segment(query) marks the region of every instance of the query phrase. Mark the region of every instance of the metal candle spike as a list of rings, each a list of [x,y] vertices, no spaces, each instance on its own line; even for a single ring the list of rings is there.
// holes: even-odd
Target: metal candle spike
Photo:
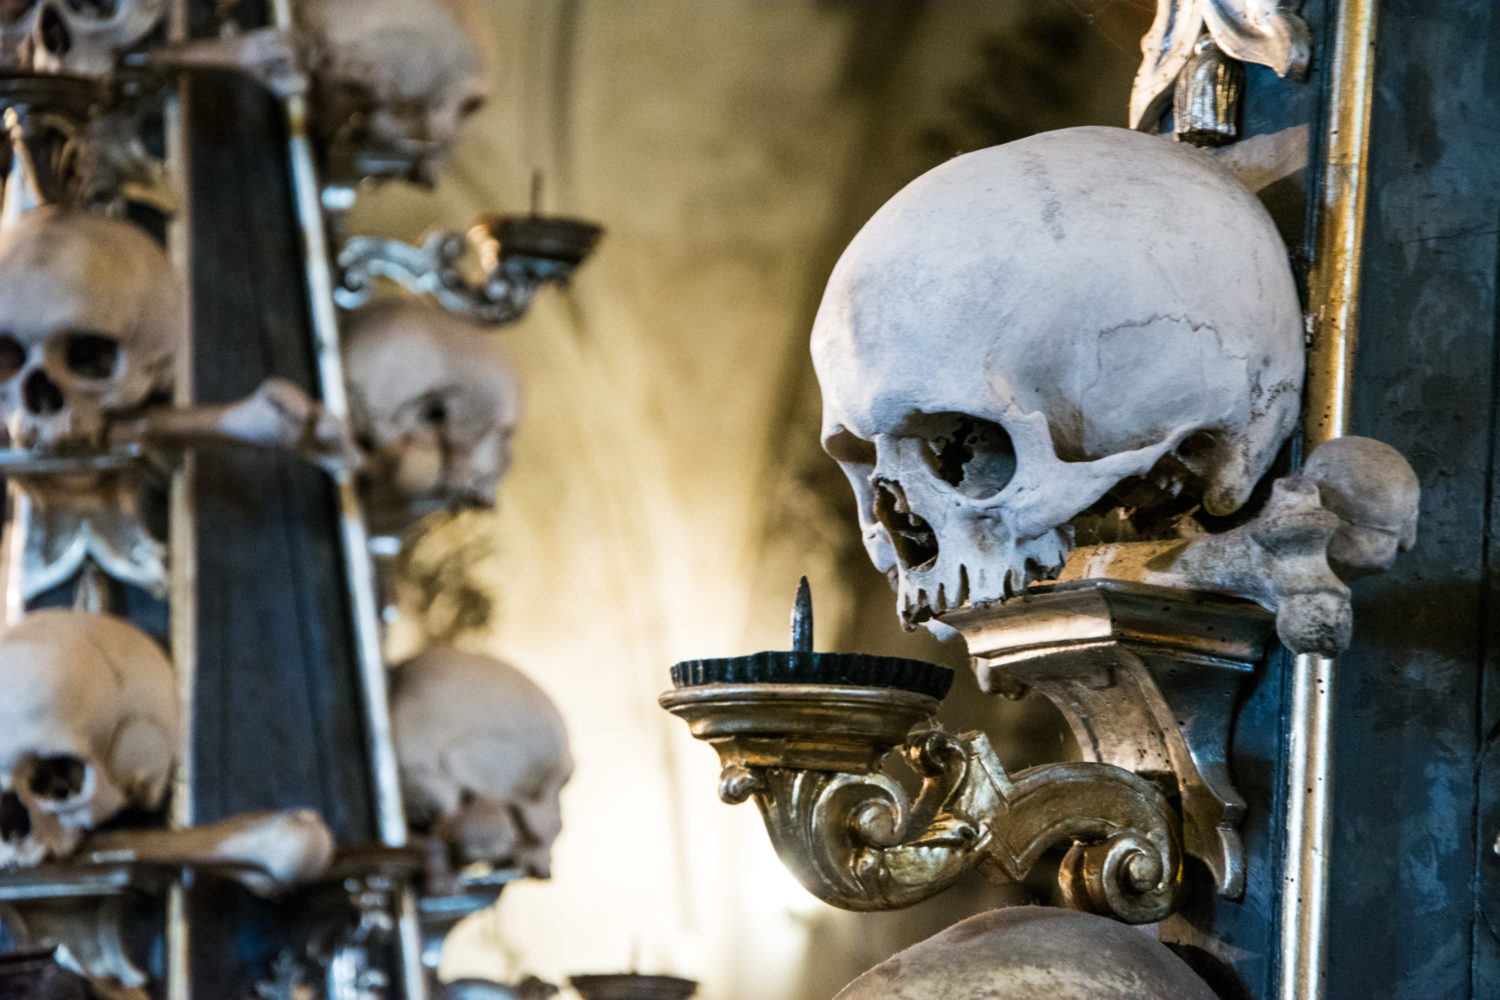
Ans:
[[[802,576],[800,581],[795,598],[790,620],[791,636],[791,647],[794,652],[813,653],[813,615],[809,584],[806,576]]]

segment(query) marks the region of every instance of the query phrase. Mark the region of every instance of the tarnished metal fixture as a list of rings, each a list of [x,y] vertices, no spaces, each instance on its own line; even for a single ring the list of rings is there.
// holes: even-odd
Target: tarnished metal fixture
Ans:
[[[1308,25],[1281,0],[1158,0],[1156,19],[1142,40],[1143,60],[1135,79],[1130,102],[1129,123],[1132,128],[1154,132],[1173,98],[1180,78],[1200,56],[1199,41],[1206,34],[1223,54],[1241,62],[1267,66],[1281,76],[1301,80],[1306,74],[1312,57]],[[1180,105],[1174,109],[1179,116],[1185,111]]]
[[[1147,779],[1180,804],[1183,850],[1208,866],[1220,894],[1237,899],[1245,885],[1244,849],[1238,830],[1246,805],[1230,780],[1227,759],[1228,736],[1239,691],[1263,657],[1274,628],[1274,615],[1251,601],[1113,580],[1034,585],[1023,600],[957,610],[940,619],[965,636],[982,689],[1017,696],[1032,688],[1058,705],[1086,759],[1116,765]]]
[[[1240,139],[1241,99],[1244,87],[1245,73],[1243,64],[1226,56],[1210,35],[1203,35],[1196,43],[1192,57],[1176,79],[1174,106],[1175,117],[1174,134],[1179,140],[1200,146],[1220,146]]]
[[[696,993],[699,983],[685,978],[661,975],[645,975],[633,973],[570,976],[569,984],[585,1000],[687,1000]]]
[[[387,277],[413,292],[431,294],[440,304],[457,314],[485,324],[511,324],[526,314],[537,291],[546,284],[567,284],[576,269],[587,259],[603,232],[602,227],[580,220],[531,214],[520,216],[484,216],[464,235],[451,232],[434,232],[418,247],[395,240],[366,237],[351,238],[338,255],[342,286],[334,293],[340,306],[352,309],[370,300],[376,277]],[[477,256],[482,276],[476,282],[466,272],[464,261],[471,253]]]
[[[132,930],[140,918],[136,900],[157,895],[189,868],[199,877],[231,880],[262,896],[278,896],[323,874],[333,853],[332,835],[319,818],[305,809],[238,816],[201,827],[173,830],[130,830],[107,833],[85,840],[79,851],[66,862],[0,873],[0,919],[16,947],[54,950],[60,964],[87,979],[95,994],[111,1000],[149,1000],[148,957],[137,953]]]
[[[951,682],[951,671],[922,661],[811,651],[809,599],[800,588],[794,636],[803,640],[798,649],[724,659],[684,661],[673,668],[674,687],[659,703],[688,723],[695,737],[713,744],[723,764],[719,796],[731,805],[754,797],[781,860],[817,898],[852,911],[900,908],[932,896],[972,869],[1001,884],[1018,880],[1052,847],[1071,844],[1058,875],[1068,905],[1133,923],[1158,921],[1173,911],[1180,882],[1178,818],[1154,784],[1118,766],[1098,761],[1042,765],[1009,776],[982,733],[947,734],[931,718]],[[923,783],[915,799],[879,768],[887,753],[899,746]]]
[[[163,94],[160,81],[141,74],[124,74],[104,79],[77,76],[0,71],[0,108],[5,108],[5,132],[13,153],[13,169],[23,159],[39,204],[47,202],[95,207],[119,214],[132,202],[168,215],[175,210],[176,198],[162,162],[148,149],[145,137],[149,122],[160,115]]]

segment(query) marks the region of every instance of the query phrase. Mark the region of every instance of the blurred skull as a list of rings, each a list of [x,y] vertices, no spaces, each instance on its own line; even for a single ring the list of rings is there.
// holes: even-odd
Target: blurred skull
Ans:
[[[28,866],[70,855],[86,834],[127,807],[154,809],[162,804],[175,757],[180,726],[174,669],[154,640],[124,621],[103,614],[55,609],[34,612],[0,635],[0,823],[0,866]]]
[[[43,72],[94,76],[106,74],[114,68],[119,54],[137,45],[160,23],[168,7],[168,0],[8,0],[0,5],[0,51],[6,64]]]
[[[563,721],[553,702],[520,671],[490,656],[435,646],[396,668],[392,681],[392,718],[408,815],[414,827],[431,833],[446,843],[451,864],[485,863],[498,868],[521,868],[536,877],[549,878],[552,844],[561,829],[559,794],[574,770]]]
[[[812,333],[812,352],[824,399],[823,442],[854,488],[867,551],[898,587],[901,615],[908,628],[961,605],[1003,600],[1060,571],[1073,540],[1068,522],[1112,493],[1142,507],[1190,494],[1212,515],[1230,514],[1244,504],[1297,420],[1303,372],[1301,313],[1284,247],[1266,211],[1231,175],[1195,150],[1125,129],[1089,127],[1051,132],[955,158],[915,180],[883,206],[848,246],[830,278]]]
[[[54,206],[45,206],[25,214],[0,233],[0,410],[14,447],[47,449],[100,444],[110,418],[141,406],[153,392],[169,385],[173,356],[186,340],[186,325],[177,275],[164,251],[148,234],[127,222]]]
[[[435,509],[455,505],[494,506],[500,481],[510,464],[510,440],[521,411],[519,380],[496,337],[442,309],[413,298],[375,302],[352,313],[345,328],[344,357],[356,437],[368,453],[367,504],[373,524],[381,528],[398,528]]]
[[[490,33],[477,0],[305,0],[298,8],[302,26],[308,30],[313,48],[311,62],[317,90],[319,130],[334,143],[358,148],[365,159],[387,159],[429,184],[461,126],[489,97],[494,58]]]
[[[1025,906],[985,912],[962,921],[944,931],[901,952],[857,978],[834,1000],[978,1000],[982,997],[998,1000],[1214,1000],[1216,994],[1173,952],[1149,935],[1108,919],[1066,909]]]

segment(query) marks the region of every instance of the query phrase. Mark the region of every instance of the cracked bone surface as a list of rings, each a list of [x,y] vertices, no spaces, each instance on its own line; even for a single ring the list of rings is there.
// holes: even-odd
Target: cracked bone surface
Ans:
[[[1409,464],[1394,448],[1372,439],[1352,436],[1327,441],[1314,451],[1298,474],[1278,479],[1264,508],[1256,519],[1224,533],[1174,540],[1132,542],[1081,547],[1073,552],[1061,576],[1065,580],[1106,577],[1246,597],[1277,613],[1277,630],[1284,644],[1294,652],[1333,656],[1348,646],[1353,631],[1348,581],[1390,569],[1398,553],[1415,545],[1421,486]]]
[[[366,502],[373,522],[381,526],[402,525],[437,507],[459,504],[495,505],[499,484],[510,464],[510,441],[520,414],[521,395],[519,378],[495,335],[423,300],[402,298],[377,302],[350,313],[345,329],[344,352],[355,434],[368,450]]]
[[[1072,543],[1069,521],[1096,505],[1127,495],[1134,506],[1197,499],[1211,515],[1230,515],[1245,503],[1296,422],[1303,376],[1301,314],[1285,249],[1262,205],[1229,173],[1199,151],[1125,129],[1086,127],[1047,133],[955,158],[916,179],[883,206],[852,241],[833,271],[813,327],[812,353],[824,400],[823,442],[854,488],[866,550],[897,587],[902,620],[911,627],[959,606],[1001,600],[1061,571]]]
[[[132,224],[83,211],[44,206],[24,214],[0,232],[0,411],[13,446],[46,450],[101,446],[108,420],[141,407],[153,393],[169,385],[173,355],[186,343],[186,318],[177,274],[165,252],[147,233]]]
[[[396,668],[392,677],[391,711],[405,802],[413,825],[442,841],[455,868],[479,862],[498,868],[518,868],[535,877],[549,877],[552,844],[562,827],[559,794],[574,770],[563,720],[554,704],[538,686],[518,670],[491,656],[434,646]]]
[[[842,990],[834,1000],[929,1000],[936,997],[957,998],[1001,997],[1011,1000],[1211,1000],[1216,994],[1173,952],[1152,937],[1102,917],[1061,909],[1025,906],[990,911],[973,916],[875,966]]]
[[[151,810],[161,806],[174,762],[180,724],[174,669],[151,637],[122,620],[104,614],[56,609],[33,612],[0,635],[0,840],[0,866],[29,866],[70,856],[87,833],[128,807]]]
[[[7,4],[4,17],[0,19],[0,63],[6,68],[19,68],[45,73],[62,73],[96,76],[113,70],[119,54],[137,45],[152,32],[168,10],[168,0],[115,0],[109,3],[81,3],[76,0],[19,0]]]

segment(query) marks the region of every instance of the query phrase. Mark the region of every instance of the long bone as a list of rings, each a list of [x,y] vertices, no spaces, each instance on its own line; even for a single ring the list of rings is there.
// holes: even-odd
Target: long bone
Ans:
[[[199,446],[247,446],[289,450],[328,470],[356,469],[361,463],[360,453],[346,425],[293,382],[275,376],[264,381],[249,397],[227,404],[152,408],[137,420],[112,423],[108,431],[109,445],[139,443],[154,449],[177,449]]]
[[[1220,534],[1180,540],[1108,544],[1074,549],[1060,580],[1110,577],[1246,597],[1277,613],[1277,631],[1283,642],[1292,652],[1334,655],[1348,647],[1352,628],[1350,592],[1344,581],[1390,569],[1397,552],[1414,546],[1421,487],[1405,458],[1388,446],[1369,438],[1345,437],[1322,445],[1297,475],[1277,479],[1263,513],[1250,523]]]
[[[127,862],[173,868],[189,868],[212,873],[234,881],[260,896],[275,896],[320,878],[328,869],[334,854],[334,837],[317,813],[304,808],[279,811],[243,814],[211,824],[175,830],[158,829],[119,831],[92,836],[81,845],[77,860],[96,863]]]

